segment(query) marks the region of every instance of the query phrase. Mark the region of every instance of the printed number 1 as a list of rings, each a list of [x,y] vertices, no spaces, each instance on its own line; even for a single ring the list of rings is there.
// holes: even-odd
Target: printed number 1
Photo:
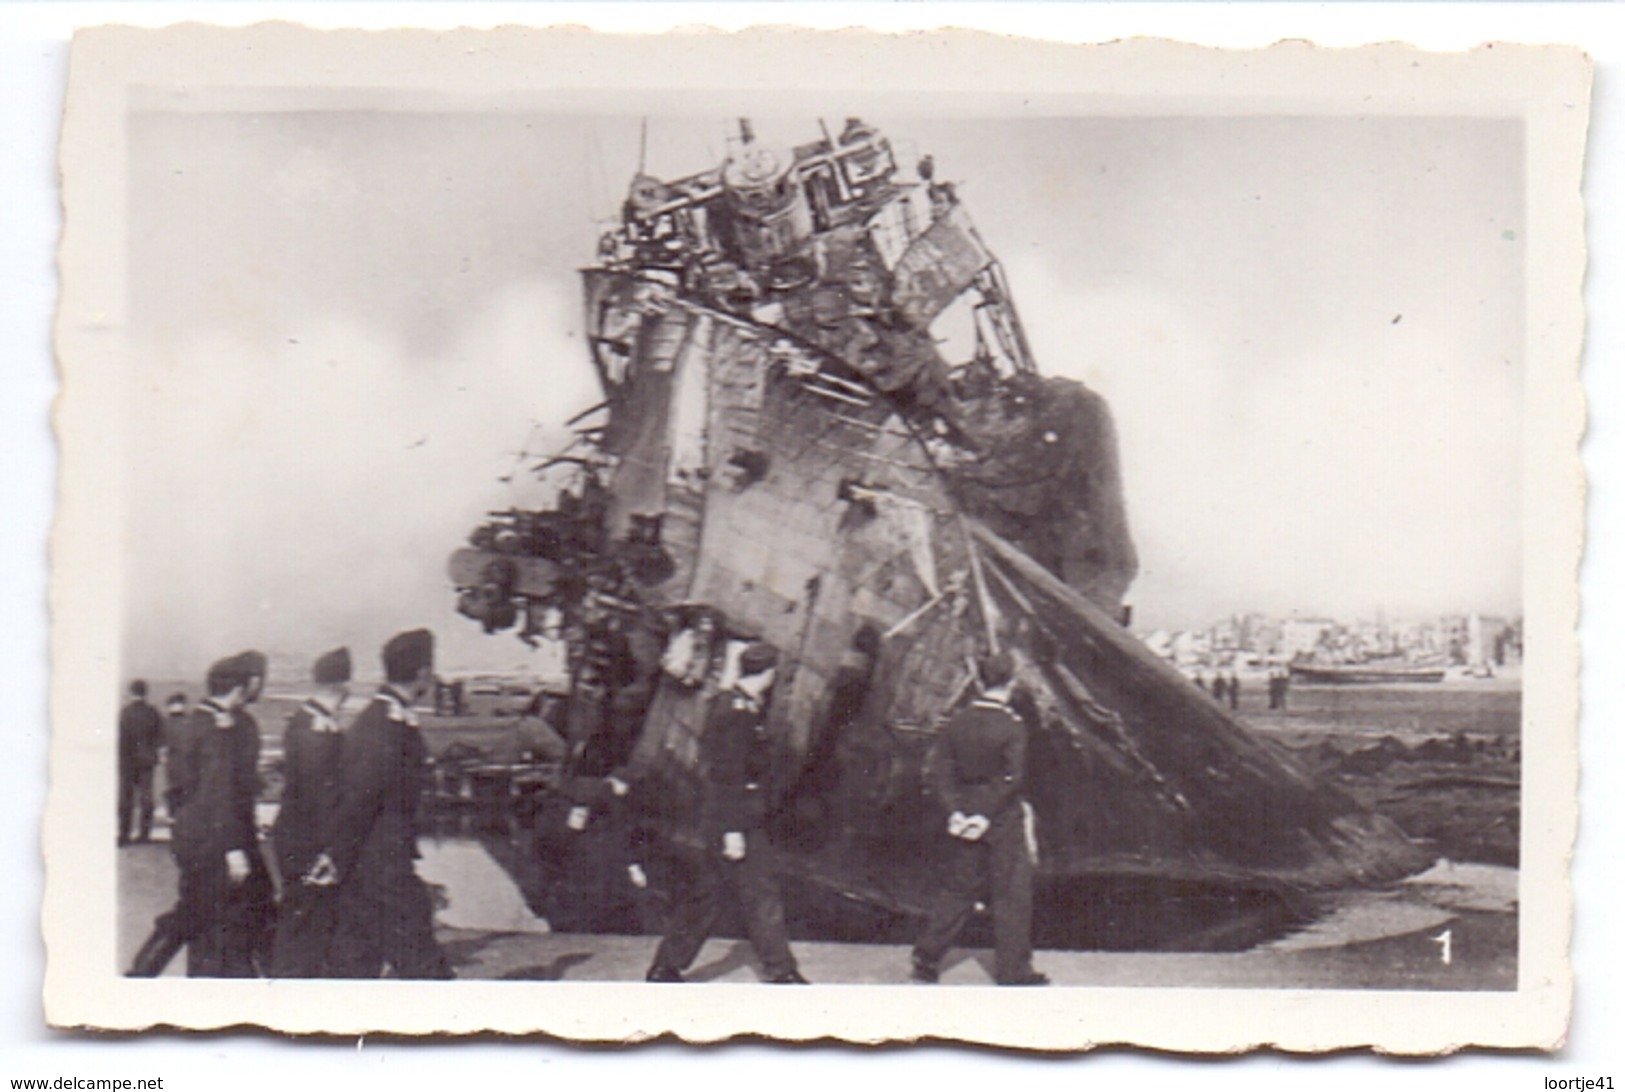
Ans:
[[[1452,932],[1449,928],[1431,939],[1440,946],[1440,957],[1443,964],[1450,965],[1452,961]]]

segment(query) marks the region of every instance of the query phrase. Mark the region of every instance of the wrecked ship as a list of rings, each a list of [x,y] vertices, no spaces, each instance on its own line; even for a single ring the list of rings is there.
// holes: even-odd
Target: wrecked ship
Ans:
[[[638,173],[583,282],[587,342],[604,398],[571,421],[575,442],[537,469],[569,471],[554,508],[493,513],[449,563],[461,611],[487,629],[567,646],[571,680],[548,714],[570,745],[570,776],[633,771],[643,826],[676,823],[698,790],[697,741],[707,697],[728,684],[739,648],[759,638],[782,651],[769,714],[779,767],[769,813],[784,856],[789,901],[828,899],[862,912],[903,921],[926,905],[940,820],[920,776],[940,723],[973,695],[975,655],[1007,648],[1018,662],[1017,708],[1030,729],[1027,794],[1036,816],[1040,943],[1116,899],[1130,916],[1189,903],[1172,931],[1213,929],[1213,898],[1236,902],[1391,880],[1426,865],[1428,856],[1393,825],[1317,779],[1142,646],[1125,627],[1124,597],[1136,573],[1111,415],[1103,398],[1080,383],[1039,372],[1000,264],[929,157],[906,165],[878,129],[857,119],[793,148],[758,141],[746,120],[721,166],[671,181]]]

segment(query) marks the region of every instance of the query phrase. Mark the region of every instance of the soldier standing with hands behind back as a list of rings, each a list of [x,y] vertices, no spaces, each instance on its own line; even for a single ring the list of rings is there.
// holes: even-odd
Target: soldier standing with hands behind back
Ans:
[[[1014,680],[1014,661],[1006,651],[986,657],[978,665],[983,695],[951,718],[943,728],[931,773],[931,789],[949,814],[947,819],[943,886],[913,951],[913,979],[922,983],[937,983],[941,962],[960,935],[980,896],[991,895],[995,941],[995,979],[999,985],[1044,986],[1050,980],[1032,967],[1031,929],[1033,866],[1029,850],[1022,796],[1026,757],[1026,728],[1008,706]]]
[[[341,799],[341,751],[343,740],[338,721],[351,675],[351,659],[347,647],[324,653],[313,665],[314,692],[288,720],[284,735],[284,790],[272,834],[283,888],[271,967],[272,977],[318,977],[325,973],[327,950],[336,919],[336,892],[331,885],[319,886],[305,881],[318,853],[331,842]]]
[[[395,977],[406,979],[452,979],[453,973],[433,934],[433,903],[429,890],[416,873],[418,807],[428,779],[428,752],[411,707],[430,693],[433,683],[433,635],[425,629],[400,633],[385,644],[382,655],[386,682],[347,730],[343,747],[342,801],[327,850],[319,855],[305,877],[313,886],[338,885],[337,922],[329,950],[328,974],[343,978],[376,978],[389,966]]]

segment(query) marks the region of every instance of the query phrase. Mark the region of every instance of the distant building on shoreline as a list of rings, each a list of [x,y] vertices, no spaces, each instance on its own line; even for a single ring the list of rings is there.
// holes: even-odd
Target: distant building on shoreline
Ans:
[[[1260,612],[1245,612],[1193,630],[1159,629],[1140,634],[1141,640],[1156,654],[1185,671],[1297,662],[1358,663],[1376,660],[1466,667],[1478,672],[1522,662],[1522,619],[1476,612],[1394,620],[1382,616],[1349,621],[1316,615],[1275,618]]]

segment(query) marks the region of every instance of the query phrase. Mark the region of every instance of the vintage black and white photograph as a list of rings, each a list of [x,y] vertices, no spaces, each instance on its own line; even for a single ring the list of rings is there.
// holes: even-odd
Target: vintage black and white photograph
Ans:
[[[1053,1033],[1003,1031],[1011,1015],[1064,1011],[1099,988],[1131,991],[1147,1013],[1171,990],[1285,1041],[1427,1049],[1433,1015],[1456,1041],[1536,1046],[1559,1037],[1567,1006],[1565,856],[1572,824],[1573,562],[1578,550],[1577,392],[1578,212],[1551,197],[1578,178],[1578,136],[1525,102],[1490,94],[1493,59],[1533,91],[1581,95],[1589,77],[1577,53],[1371,59],[1378,78],[1328,62],[1324,96],[1289,97],[1302,47],[1249,95],[1138,86],[1130,99],[1082,86],[905,91],[763,83],[607,86],[301,73],[298,32],[282,29],[237,80],[229,34],[210,41],[208,78],[156,78],[174,36],[81,41],[93,58],[135,59],[113,96],[86,74],[80,135],[117,134],[64,159],[69,283],[64,308],[64,482],[82,492],[57,526],[58,638],[94,664],[59,704],[106,721],[58,726],[53,845],[97,875],[71,911],[103,932],[60,983],[64,1017],[120,1027],[83,989],[192,1027],[245,1022],[302,1030],[513,1028],[617,1038],[572,984],[614,984],[648,1029],[712,1038],[761,1029],[752,1013],[799,1013],[801,1035],[945,1034],[1017,1045],[1102,1039],[1074,1014]],[[511,1015],[458,1025],[434,1007],[473,980],[493,985]],[[1307,994],[1365,1018],[1294,1032]],[[848,1016],[819,1023],[831,987],[847,987]]]

